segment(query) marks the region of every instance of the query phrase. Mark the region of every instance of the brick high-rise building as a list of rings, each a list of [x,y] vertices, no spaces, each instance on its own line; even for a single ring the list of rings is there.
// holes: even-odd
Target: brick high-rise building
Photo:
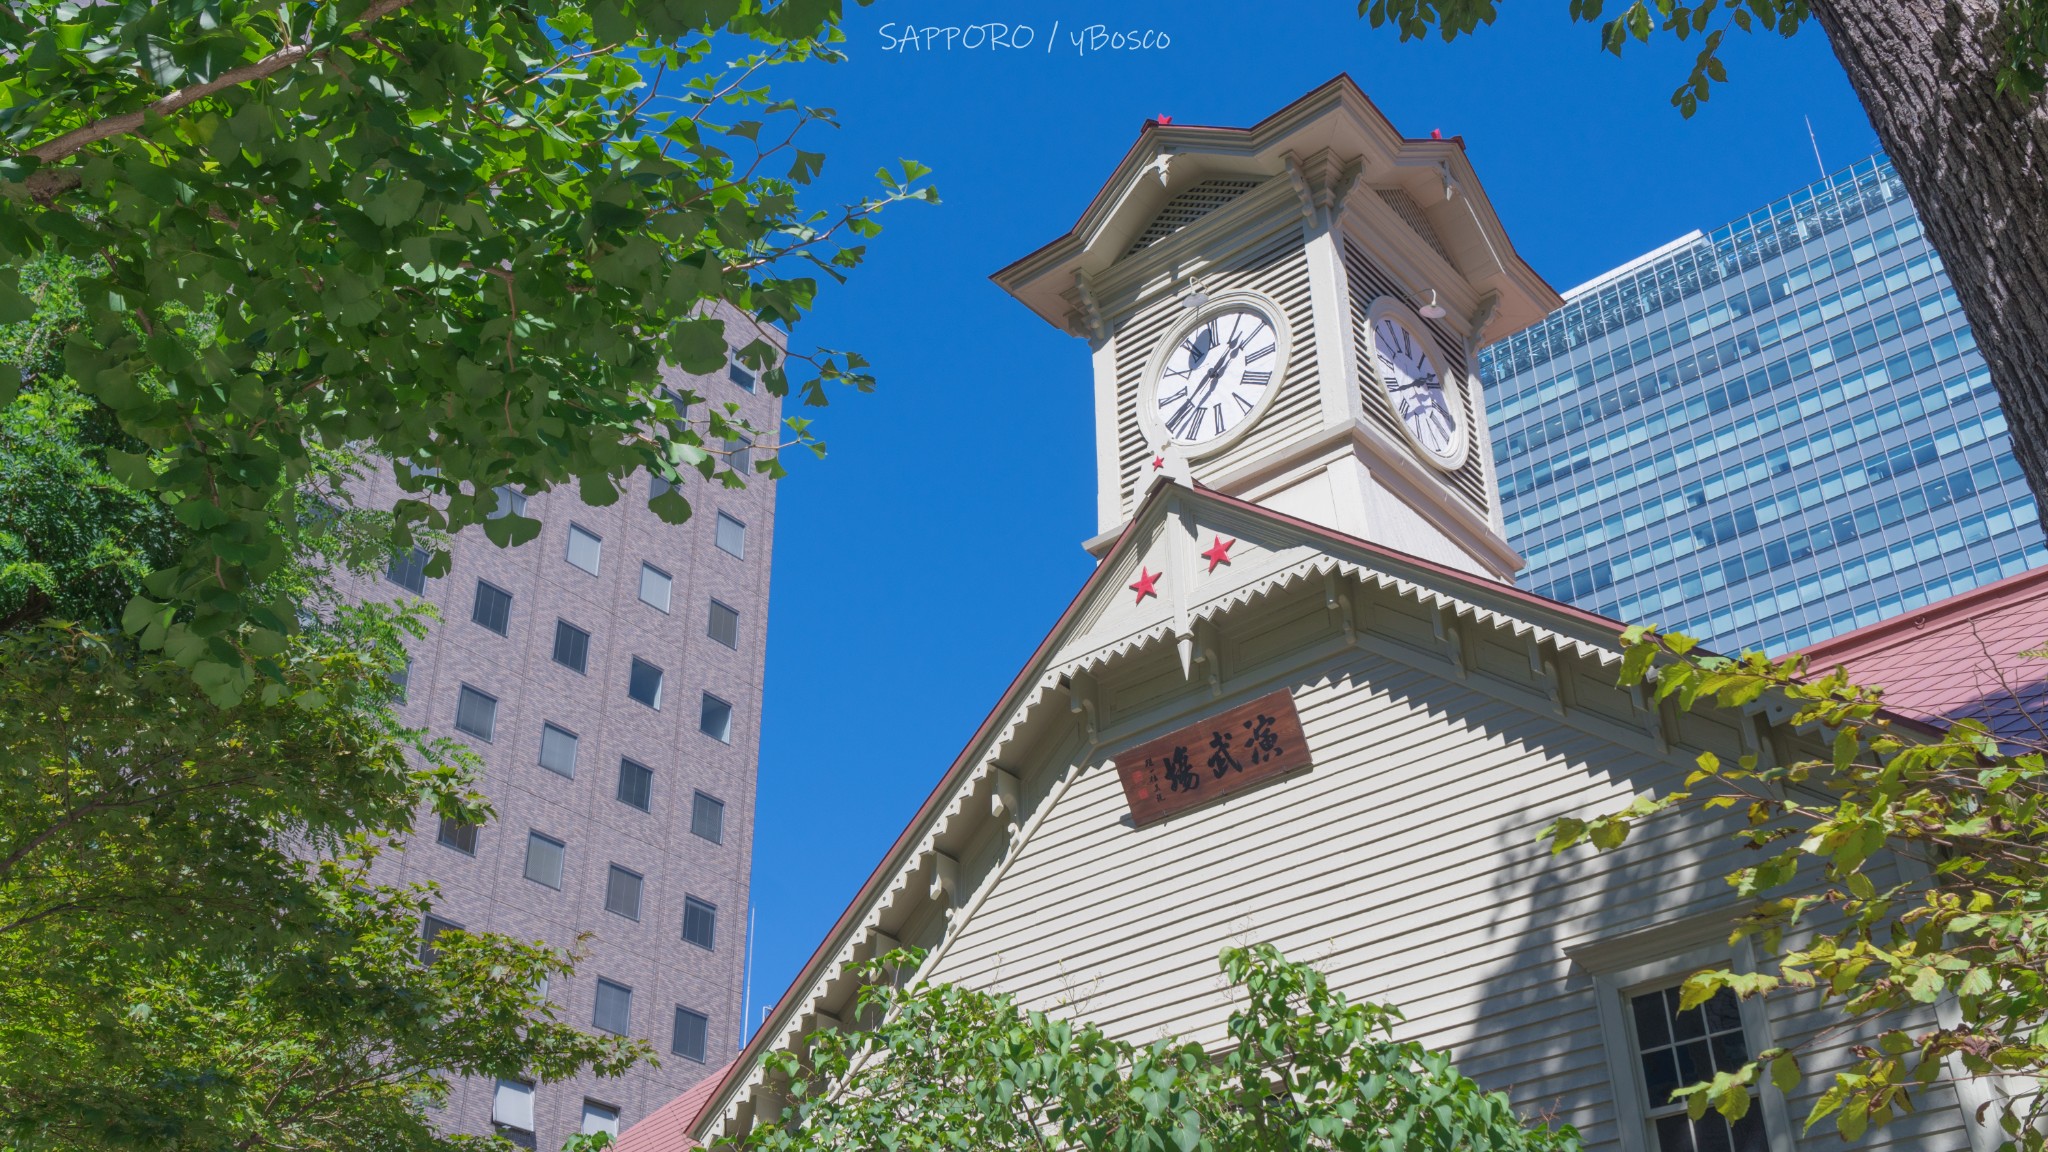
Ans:
[[[454,541],[450,574],[425,580],[419,557],[395,562],[375,595],[420,595],[438,607],[442,620],[413,652],[402,719],[469,743],[484,760],[483,786],[497,819],[475,829],[423,820],[406,848],[379,861],[377,877],[384,882],[433,881],[441,891],[427,935],[448,927],[503,933],[584,953],[575,975],[549,990],[567,1020],[587,1029],[631,1035],[653,1043],[662,1062],[617,1079],[540,1084],[470,1081],[459,1084],[444,1118],[454,1132],[503,1133],[531,1146],[554,1148],[573,1132],[630,1125],[728,1059],[741,1038],[748,888],[775,486],[757,479],[742,490],[692,485],[692,519],[668,525],[646,507],[652,479],[643,473],[612,507],[588,507],[569,488],[524,497],[524,510],[545,525],[535,541],[503,550],[472,530]],[[780,402],[737,364],[706,378],[670,371],[671,382],[719,404],[736,403],[754,428],[776,427]],[[753,340],[752,329],[727,321],[734,350]]]

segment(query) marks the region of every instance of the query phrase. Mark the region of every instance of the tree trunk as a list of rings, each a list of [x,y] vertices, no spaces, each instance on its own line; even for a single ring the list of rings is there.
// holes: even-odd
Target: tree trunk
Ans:
[[[2012,447],[2042,511],[2048,515],[2048,99],[1996,93],[1996,79],[2006,27],[1999,19],[1999,0],[1812,0],[1812,12],[1823,28],[1908,192],[1957,292],[2008,418]]]

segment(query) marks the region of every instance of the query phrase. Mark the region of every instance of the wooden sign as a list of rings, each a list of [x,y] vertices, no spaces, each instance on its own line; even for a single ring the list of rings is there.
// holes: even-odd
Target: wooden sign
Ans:
[[[1132,748],[1115,757],[1134,823],[1138,828],[1312,764],[1291,692],[1284,689]]]

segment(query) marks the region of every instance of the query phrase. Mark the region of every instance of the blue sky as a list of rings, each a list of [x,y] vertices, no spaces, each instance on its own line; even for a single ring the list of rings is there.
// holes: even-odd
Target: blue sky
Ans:
[[[868,173],[903,156],[931,165],[943,205],[895,208],[851,285],[829,290],[797,341],[864,352],[882,381],[873,396],[844,395],[818,416],[829,458],[796,462],[779,489],[753,883],[756,916],[750,1017],[779,996],[1093,567],[1079,543],[1095,531],[1088,350],[994,288],[988,274],[1066,231],[1149,116],[1165,113],[1186,124],[1249,125],[1341,71],[1350,73],[1404,134],[1463,134],[1474,166],[1521,254],[1562,290],[1695,228],[1711,228],[1818,177],[1805,117],[1831,170],[1876,150],[1875,137],[1817,28],[1792,39],[1737,38],[1724,53],[1733,81],[1689,122],[1667,104],[1690,64],[1693,46],[1670,44],[1617,60],[1597,50],[1597,29],[1568,23],[1564,1],[1507,3],[1502,21],[1469,40],[1406,44],[1354,17],[1352,0],[1281,0],[1277,3],[885,0],[850,13],[847,64],[783,69],[772,80],[786,96],[836,108],[844,126],[809,141],[829,156],[822,195],[850,200],[868,190]],[[1033,27],[1035,45],[1020,51],[886,51],[883,29],[992,22]],[[1078,53],[1070,35],[1090,25],[1165,32],[1169,48]]]

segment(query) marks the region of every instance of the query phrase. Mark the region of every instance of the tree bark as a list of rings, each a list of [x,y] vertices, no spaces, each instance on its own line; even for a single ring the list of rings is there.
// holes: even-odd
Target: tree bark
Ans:
[[[1996,76],[2004,51],[1998,0],[1812,0],[1811,7],[1855,89],[1947,270],[2000,397],[2009,425],[2012,448],[2041,509],[2048,514],[2048,99],[1996,92]]]

